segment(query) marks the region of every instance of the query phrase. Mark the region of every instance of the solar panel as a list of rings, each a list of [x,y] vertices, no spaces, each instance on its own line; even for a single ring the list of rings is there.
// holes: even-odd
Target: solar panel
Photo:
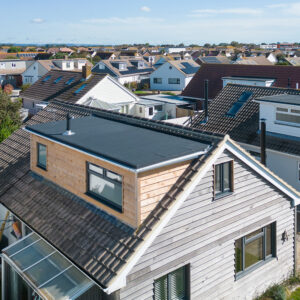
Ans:
[[[243,92],[242,94],[239,98],[232,106],[226,114],[226,115],[231,117],[235,117],[236,115],[239,111],[252,95],[253,93],[249,91],[245,91],[247,92]]]
[[[84,84],[80,86],[74,93],[75,94],[77,94],[85,88],[86,84]]]

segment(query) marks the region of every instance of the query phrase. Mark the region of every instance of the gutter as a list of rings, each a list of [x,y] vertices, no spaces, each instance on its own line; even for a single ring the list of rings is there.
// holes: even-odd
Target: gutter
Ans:
[[[138,169],[130,167],[129,166],[125,164],[119,163],[110,159],[108,159],[99,155],[96,155],[91,152],[83,150],[58,141],[52,138],[47,137],[32,130],[25,128],[23,128],[23,130],[29,133],[45,139],[47,140],[68,148],[93,157],[97,159],[101,159],[103,161],[116,166],[137,174],[143,172],[151,170],[178,163],[190,160],[197,158],[202,155],[207,153],[210,149],[212,145],[208,145],[206,149],[183,156],[176,158],[175,158],[158,163],[143,167]]]

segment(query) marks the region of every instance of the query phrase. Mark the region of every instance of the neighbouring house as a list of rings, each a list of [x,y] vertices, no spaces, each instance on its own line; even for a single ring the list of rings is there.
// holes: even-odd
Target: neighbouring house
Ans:
[[[266,126],[266,163],[269,168],[300,192],[300,134],[299,130],[300,120],[300,90],[269,87],[237,85],[238,84],[228,84],[210,103],[208,110],[208,121],[204,123],[205,115],[203,112],[196,115],[192,122],[191,126],[205,131],[225,134],[229,134],[231,138],[237,142],[252,154],[259,159],[261,154],[260,143],[260,120],[264,118]]]
[[[104,108],[108,108],[107,104],[111,104],[110,108],[125,113],[130,113],[133,108],[135,102],[137,102],[139,98],[109,75],[105,74],[99,74],[91,73],[90,67],[84,67],[81,72],[54,70],[51,71],[46,74],[21,94],[23,101],[23,107],[29,109],[29,114],[34,114],[48,105],[48,103],[56,99],[68,102],[73,103]]]
[[[186,47],[168,47],[166,48],[165,49],[166,53],[170,54],[174,53],[178,53],[185,52],[187,51]]]
[[[22,74],[23,85],[24,84],[32,84],[34,83],[47,73],[52,70],[58,69],[54,64],[52,60],[35,60]]]
[[[219,56],[198,56],[195,60],[199,65],[206,64],[228,64],[232,63],[232,61],[226,57],[221,55]]]
[[[139,82],[149,79],[149,75],[154,71],[154,68],[146,61],[142,58],[123,58],[125,59],[103,60],[99,62],[93,67],[92,72],[99,74],[108,74],[115,78],[122,84],[134,82]]]
[[[13,59],[3,59],[5,60],[0,60],[0,85],[4,86],[6,84],[10,84],[14,86],[14,87],[18,87],[22,85],[22,73],[27,69],[25,68],[31,64],[33,62],[28,62],[23,60]]]
[[[94,55],[97,56],[102,60],[116,59],[118,54],[117,52],[109,52],[102,51],[98,52]]]
[[[274,66],[246,65],[230,64],[203,64],[202,66],[182,93],[183,97],[202,100],[204,99],[204,81],[209,79],[209,84],[208,93],[209,99],[214,99],[218,93],[222,90],[224,82],[223,79],[225,78],[227,83],[239,81],[238,84],[255,85],[262,85],[269,86],[271,80],[272,82],[270,86],[286,88],[298,88],[300,83],[300,68],[289,66],[282,66],[278,65]]]
[[[246,57],[240,57],[236,59],[233,63],[234,64],[251,65],[274,65],[274,63],[263,55],[262,56]]]
[[[73,299],[131,300],[135,299],[251,299],[271,285],[281,281],[295,272],[295,205],[299,204],[299,194],[251,156],[227,136],[206,134],[201,131],[55,101],[25,124],[25,130],[19,129],[0,145],[0,201],[3,210],[13,223],[17,241],[2,250],[2,299]]]
[[[150,76],[150,89],[154,90],[181,91],[188,85],[192,78],[199,68],[198,64],[192,60],[168,61],[156,69]]]
[[[300,57],[285,57],[285,61],[287,61],[290,65],[295,66],[300,66]]]

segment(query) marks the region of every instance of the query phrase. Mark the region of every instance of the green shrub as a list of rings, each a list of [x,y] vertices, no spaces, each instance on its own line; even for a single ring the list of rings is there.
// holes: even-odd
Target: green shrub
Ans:
[[[263,295],[264,297],[268,297],[274,300],[286,300],[287,298],[286,292],[285,288],[281,285],[277,285],[277,284],[269,288]]]

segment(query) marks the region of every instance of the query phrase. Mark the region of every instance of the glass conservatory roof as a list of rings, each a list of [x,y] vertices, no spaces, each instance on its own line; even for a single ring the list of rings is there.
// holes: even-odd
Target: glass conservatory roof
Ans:
[[[31,286],[40,296],[46,299],[74,299],[75,294],[77,297],[89,289],[93,284],[92,280],[90,279],[73,265],[61,254],[53,247],[48,244],[35,233],[31,233],[21,240],[3,250],[4,258]]]

